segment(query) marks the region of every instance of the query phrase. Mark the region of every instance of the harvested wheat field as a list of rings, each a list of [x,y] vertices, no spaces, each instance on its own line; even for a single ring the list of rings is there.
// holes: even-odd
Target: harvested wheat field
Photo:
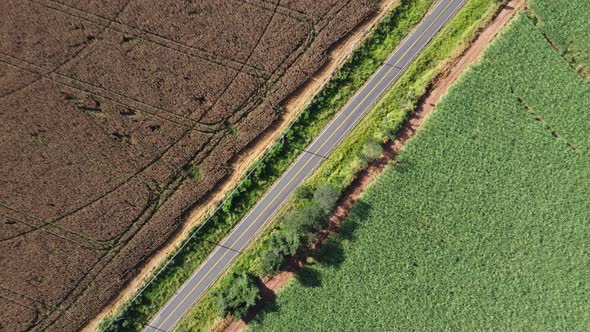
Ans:
[[[78,0],[7,0],[0,2],[0,200],[0,331],[71,331],[79,329],[110,302],[153,253],[183,225],[183,216],[218,185],[231,172],[233,157],[253,141],[279,117],[281,103],[325,63],[327,50],[375,10],[375,0],[290,1],[268,0],[149,1],[137,0],[82,1]]]

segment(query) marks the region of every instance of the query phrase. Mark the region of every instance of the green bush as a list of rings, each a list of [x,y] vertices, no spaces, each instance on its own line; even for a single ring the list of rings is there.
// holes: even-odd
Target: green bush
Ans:
[[[310,199],[313,197],[314,193],[314,186],[313,186],[309,184],[304,184],[297,188],[295,192],[294,197],[296,200],[303,200]]]
[[[332,185],[325,183],[321,183],[317,188],[313,195],[314,200],[323,210],[327,214],[331,212],[335,205],[341,193],[339,189]]]
[[[285,260],[285,256],[278,251],[270,250],[266,250],[261,254],[260,273],[260,277],[271,275],[279,271],[283,264]]]
[[[363,147],[361,156],[367,163],[377,159],[383,154],[383,148],[381,144],[376,140],[372,138],[368,138],[370,139],[367,139]]]
[[[278,271],[283,265],[287,257],[292,256],[304,245],[307,246],[315,239],[315,233],[325,227],[327,217],[335,205],[340,195],[340,190],[333,185],[321,183],[314,192],[312,187],[308,185],[302,187],[298,192],[300,196],[306,198],[299,198],[303,203],[303,205],[290,211],[281,224],[280,229],[271,234],[268,241],[268,246],[260,255],[260,268],[259,273],[263,276],[269,275]],[[314,200],[309,200],[312,196]]]
[[[309,201],[300,208],[292,210],[285,218],[283,222],[283,228],[290,233],[304,235],[309,232],[313,232],[321,229],[325,222],[325,213],[321,206],[314,201]]]
[[[298,234],[296,234],[285,232],[280,232],[271,237],[270,243],[273,250],[285,256],[290,256],[295,254],[301,244]]]
[[[229,281],[229,286],[218,289],[214,295],[217,301],[220,316],[224,318],[227,314],[231,314],[236,319],[242,318],[247,313],[248,309],[255,305],[260,296],[260,290],[255,281],[254,277],[252,275],[245,273],[232,276]]]
[[[301,244],[300,237],[301,239],[301,234],[293,232],[282,232],[278,231],[270,236],[268,248],[261,254],[261,264],[260,268],[261,276],[264,276],[272,274],[278,271],[283,265],[286,257],[294,255],[297,251]]]

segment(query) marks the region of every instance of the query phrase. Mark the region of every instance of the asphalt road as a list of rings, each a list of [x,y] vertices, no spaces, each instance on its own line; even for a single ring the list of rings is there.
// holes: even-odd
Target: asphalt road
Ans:
[[[260,200],[256,205],[236,226],[231,232],[213,251],[209,256],[152,320],[145,330],[150,332],[163,331],[171,331],[175,326],[214,281],[218,279],[240,253],[268,223],[273,215],[294,192],[299,185],[311,174],[380,98],[385,91],[393,84],[408,65],[421,51],[446,22],[453,16],[466,0],[441,0],[436,6],[390,56],[387,60],[325,128],[321,133],[299,157],[294,163]]]

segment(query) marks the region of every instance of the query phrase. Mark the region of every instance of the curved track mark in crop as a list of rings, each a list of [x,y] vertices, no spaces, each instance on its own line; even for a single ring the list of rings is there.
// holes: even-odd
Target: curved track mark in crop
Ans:
[[[88,49],[97,45],[99,37],[89,42],[84,46],[74,53],[74,55],[51,70],[43,75],[41,75],[37,78],[30,82],[26,84],[0,96],[0,99],[17,92],[22,90],[27,87],[37,82],[45,76],[51,74],[55,72],[69,63],[77,59],[80,54]],[[128,0],[122,9],[117,13],[115,17],[118,17],[127,7],[132,0]],[[107,30],[108,26],[104,27],[99,31],[98,35],[102,36],[106,30]]]
[[[64,14],[84,20],[100,26],[107,26],[107,28],[133,37],[134,38],[149,42],[155,43],[163,47],[203,60],[214,63],[221,66],[237,70],[240,66],[245,65],[238,61],[217,55],[206,49],[195,46],[187,45],[173,40],[159,34],[118,22],[117,19],[119,15],[112,19],[101,15],[84,11],[67,4],[54,0],[45,0],[45,1],[65,7],[73,11],[85,14],[91,17],[97,18],[108,23],[97,22],[76,14],[67,12],[63,10],[50,6],[37,0],[27,0],[60,12]],[[177,45],[198,51],[216,59],[212,59],[208,57],[189,53],[176,49],[172,48],[154,40],[147,39],[141,36],[137,33],[131,33],[115,27],[114,25],[117,25],[121,27],[148,35],[154,36],[158,38]],[[264,72],[254,67],[246,66],[253,71],[252,75],[264,76]],[[222,61],[226,61],[233,64],[233,67]]]

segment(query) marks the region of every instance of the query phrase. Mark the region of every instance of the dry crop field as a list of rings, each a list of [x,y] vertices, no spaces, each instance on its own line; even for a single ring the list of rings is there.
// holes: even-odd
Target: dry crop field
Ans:
[[[366,0],[233,0],[183,1],[111,0],[106,2],[74,0],[7,0],[0,3],[0,194],[0,331],[47,330],[72,331],[80,328],[111,300],[155,250],[169,239],[183,222],[182,216],[231,172],[233,158],[278,118],[281,102],[326,62],[326,51],[374,10],[374,1]]]

